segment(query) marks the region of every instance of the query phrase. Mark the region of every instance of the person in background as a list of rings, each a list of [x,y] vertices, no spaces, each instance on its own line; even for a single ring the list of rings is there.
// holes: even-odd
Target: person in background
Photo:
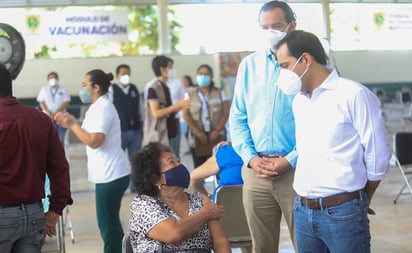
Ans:
[[[183,98],[185,93],[185,89],[181,79],[179,78],[174,77],[173,73],[172,76],[168,78],[167,82],[166,83],[170,91],[172,103],[175,104],[179,102],[179,100]],[[180,120],[183,116],[182,115],[182,110],[180,110],[176,113],[176,117],[179,123],[178,128],[178,133],[177,138],[178,140],[174,148],[178,157],[180,157],[180,140],[182,137],[182,133],[180,127]],[[173,72],[174,68],[173,70],[172,68],[172,74]]]
[[[0,252],[4,253],[21,252],[40,253],[45,235],[52,237],[56,235],[56,225],[65,207],[73,203],[70,190],[70,178],[69,165],[62,144],[59,139],[56,129],[48,116],[33,107],[22,105],[12,94],[12,81],[9,71],[4,67],[0,65],[0,203],[0,225],[1,229],[0,238]],[[50,177],[51,194],[47,196],[50,202],[49,210],[45,213],[41,201],[45,196],[44,188],[46,172]]]
[[[131,203],[131,214],[129,224],[129,238],[134,252],[181,252],[204,253],[213,251],[217,253],[226,253],[231,252],[228,239],[219,220],[224,214],[223,207],[212,202],[205,196],[199,193],[188,193],[184,191],[190,184],[190,175],[186,167],[182,164],[170,148],[158,142],[154,142],[147,145],[135,155],[132,164],[132,178],[139,193]]]
[[[186,152],[184,152],[184,156],[185,155],[191,154],[190,149],[190,147],[188,137],[188,126],[183,117],[183,113],[179,113],[179,119],[180,127],[180,131],[184,138],[185,143],[188,148]],[[186,93],[188,89],[195,86],[190,75],[185,75],[181,77],[181,80],[185,90]]]
[[[243,181],[241,177],[241,170],[243,163],[241,159],[234,150],[230,142],[222,141],[217,144],[214,149],[214,154],[210,157],[202,164],[198,167],[193,170],[190,174],[190,184],[194,192],[200,192],[205,195],[211,196],[213,201],[215,199],[214,195],[217,188],[221,186],[230,185],[236,185],[243,184]],[[204,179],[205,179],[216,174],[218,181],[218,186],[214,189],[213,194],[209,194],[204,185]]]
[[[238,69],[233,99],[231,105],[229,122],[232,145],[244,162],[242,170],[242,177],[244,181],[243,192],[243,202],[255,253],[278,252],[279,248],[280,224],[283,213],[292,241],[296,252],[295,229],[293,215],[294,198],[296,194],[292,187],[297,156],[295,149],[295,125],[291,105],[294,96],[285,94],[280,91],[277,83],[280,67],[275,56],[275,49],[277,42],[289,32],[294,30],[296,26],[296,18],[294,12],[287,3],[280,1],[269,1],[262,5],[258,16],[259,24],[268,42],[268,50],[253,53],[242,60]]]
[[[179,124],[176,115],[177,112],[189,106],[190,106],[190,100],[179,99],[177,103],[173,104],[169,87],[166,84],[169,77],[169,73],[173,67],[173,60],[170,58],[163,55],[153,57],[152,64],[152,68],[156,77],[156,79],[146,85],[145,90],[145,99],[146,105],[145,110],[144,131],[143,146],[151,142],[158,142],[171,147],[174,153],[178,156],[178,145],[180,145],[179,128]]]
[[[125,64],[117,65],[116,72],[116,80],[109,88],[109,93],[111,96],[112,101],[116,109],[120,119],[121,129],[121,145],[123,150],[127,151],[129,161],[131,161],[133,154],[141,148],[142,140],[142,130],[144,114],[144,105],[137,86],[131,82],[130,66]],[[129,187],[130,191],[135,192],[132,182],[130,182]]]
[[[90,182],[95,183],[96,213],[100,234],[104,242],[104,253],[122,252],[122,241],[124,234],[119,215],[122,197],[129,184],[130,178],[130,165],[127,156],[121,147],[121,128],[118,114],[114,106],[110,101],[107,92],[113,78],[111,73],[107,74],[99,69],[94,69],[85,74],[82,81],[82,87],[79,93],[79,96],[83,103],[92,103],[85,115],[82,125],[78,124],[74,116],[68,113],[56,113],[55,119],[59,125],[70,129],[75,136],[86,146],[88,177]]]
[[[45,113],[54,121],[54,115],[58,112],[65,112],[69,105],[71,99],[68,90],[59,83],[59,77],[57,72],[50,72],[47,77],[48,84],[42,87],[37,97],[37,101],[42,111]],[[58,132],[59,138],[63,145],[65,139],[66,129],[60,126],[54,122],[54,126],[56,127]]]
[[[37,100],[42,111],[48,115],[53,122],[53,124],[57,130],[59,138],[63,146],[65,145],[66,129],[58,125],[54,120],[54,115],[58,112],[65,112],[69,105],[71,99],[67,89],[59,83],[59,77],[57,72],[50,72],[47,77],[48,84],[42,87],[37,97]],[[48,177],[46,174],[45,184],[45,188],[46,196],[50,194],[50,182]],[[44,211],[47,212],[49,207],[49,201],[47,197],[42,199]]]
[[[203,64],[198,67],[196,81],[197,81],[198,87],[189,88],[187,92],[192,103],[189,108],[183,111],[183,116],[189,128],[189,141],[191,148],[192,155],[195,167],[199,166],[209,158],[212,154],[212,149],[219,141],[226,140],[226,132],[225,125],[229,116],[229,106],[228,99],[224,92],[214,86],[213,77],[213,70],[208,64]]]
[[[185,89],[186,90],[191,87],[193,87],[196,85],[193,82],[192,78],[190,77],[192,76],[187,75],[183,75],[181,79],[184,87]]]
[[[169,89],[172,104],[174,104],[178,103],[180,99],[184,98],[185,89],[184,85],[181,79],[175,77],[176,75],[176,71],[174,67],[174,63],[172,59],[172,63],[171,68],[168,74],[168,78],[167,79],[166,84]],[[170,143],[170,144],[172,148],[178,157],[180,157],[180,146],[181,132],[182,134],[180,127],[178,127],[177,135],[176,136],[175,140],[177,140]],[[150,85],[157,80],[154,78],[145,85],[146,94],[145,97],[147,97],[147,90]],[[175,113],[175,117],[179,120],[179,123],[182,116],[181,110],[179,110],[179,111]]]
[[[292,106],[296,124],[296,149],[298,156],[293,186],[298,195],[295,199],[294,210],[297,244],[300,253],[312,253],[323,252],[344,253],[348,252],[369,253],[371,239],[368,214],[376,214],[369,208],[373,194],[381,181],[387,173],[391,154],[379,100],[371,90],[357,82],[340,77],[337,72],[326,67],[327,61],[322,45],[316,35],[303,31],[295,31],[290,33],[278,43],[277,58],[282,68],[277,83],[285,93],[296,94]]]

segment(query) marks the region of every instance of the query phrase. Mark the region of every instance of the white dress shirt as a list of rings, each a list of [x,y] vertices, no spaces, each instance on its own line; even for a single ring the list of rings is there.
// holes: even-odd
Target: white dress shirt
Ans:
[[[57,110],[63,103],[71,100],[68,90],[64,87],[58,84],[55,86],[46,85],[42,87],[38,95],[36,100],[40,103],[40,102],[44,102],[49,110],[49,111],[53,113],[57,111]]]
[[[293,186],[298,195],[310,198],[324,197],[344,192],[351,192],[365,188],[366,180],[377,181],[382,180],[387,172],[389,162],[391,155],[379,100],[369,89],[359,83],[338,76],[337,72],[333,71],[321,85],[314,90],[311,97],[303,92],[297,94],[293,102],[293,110],[296,126],[296,148],[298,156],[294,182]]]

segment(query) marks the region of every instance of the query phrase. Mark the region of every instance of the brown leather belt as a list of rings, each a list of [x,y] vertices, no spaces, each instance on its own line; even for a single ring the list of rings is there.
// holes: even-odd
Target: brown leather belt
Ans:
[[[304,197],[300,197],[301,203],[301,204],[306,206],[307,208],[314,209],[318,209],[333,206],[340,205],[341,203],[355,199],[360,199],[362,191],[356,191],[354,192],[344,193],[329,197],[314,199],[308,199]]]

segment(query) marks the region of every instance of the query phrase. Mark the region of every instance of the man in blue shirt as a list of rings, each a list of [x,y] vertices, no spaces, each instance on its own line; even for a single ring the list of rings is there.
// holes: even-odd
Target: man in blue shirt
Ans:
[[[287,32],[295,30],[296,25],[295,14],[286,3],[277,1],[269,1],[262,6],[259,13],[259,22],[261,27],[268,36],[269,47],[266,51],[253,53],[244,59],[239,66],[229,120],[233,146],[244,162],[242,170],[242,176],[244,181],[243,194],[243,202],[252,238],[255,253],[272,252],[278,252],[281,216],[283,214],[287,223],[292,241],[296,250],[293,214],[293,200],[296,195],[292,187],[294,172],[297,156],[295,150],[295,126],[291,106],[293,95],[287,95],[278,88],[277,81],[280,67],[275,57],[275,47],[278,41],[285,36]]]

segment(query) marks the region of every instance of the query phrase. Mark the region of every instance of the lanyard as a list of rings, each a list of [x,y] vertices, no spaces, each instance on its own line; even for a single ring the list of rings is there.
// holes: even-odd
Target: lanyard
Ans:
[[[207,97],[203,94],[203,92],[199,90],[199,92],[198,92],[203,103],[204,104],[205,104],[207,110],[209,108],[208,101]]]
[[[58,92],[59,88],[57,85],[54,87],[50,87],[50,92],[52,96],[53,102],[55,102],[55,96]]]

